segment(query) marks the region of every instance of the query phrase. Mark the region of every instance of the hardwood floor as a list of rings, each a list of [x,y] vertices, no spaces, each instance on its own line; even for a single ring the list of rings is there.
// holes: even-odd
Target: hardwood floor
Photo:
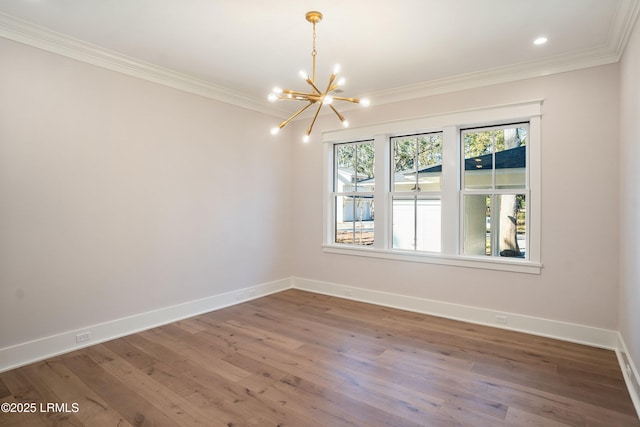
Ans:
[[[0,413],[0,426],[48,426],[53,425],[96,426],[440,426],[640,426],[613,351],[606,350],[303,292],[291,290],[91,347],[0,374],[0,402],[13,406],[37,404],[34,413]]]

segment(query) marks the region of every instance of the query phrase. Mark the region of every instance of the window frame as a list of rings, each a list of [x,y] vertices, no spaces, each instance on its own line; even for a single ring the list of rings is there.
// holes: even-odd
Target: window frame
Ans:
[[[324,252],[395,260],[536,274],[540,274],[542,268],[540,246],[541,241],[540,214],[541,210],[540,171],[542,99],[523,102],[466,110],[333,131],[323,132],[324,154],[324,180],[323,241],[322,248]],[[461,129],[507,125],[521,122],[529,122],[527,161],[529,187],[527,199],[527,259],[463,254],[461,218],[462,207],[461,146]],[[391,160],[390,138],[396,136],[438,132],[443,131],[443,153],[441,194],[442,212],[441,253],[392,249],[391,232],[392,223]],[[374,226],[375,232],[375,244],[368,247],[332,243],[333,223],[333,148],[335,144],[374,140],[376,187],[373,195],[376,207]]]

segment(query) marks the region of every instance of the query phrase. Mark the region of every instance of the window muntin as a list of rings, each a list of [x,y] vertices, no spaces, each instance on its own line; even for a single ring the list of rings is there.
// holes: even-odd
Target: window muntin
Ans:
[[[527,234],[528,224],[526,212],[526,202],[528,198],[527,140],[528,132],[528,122],[518,124],[461,130],[461,139],[464,156],[461,162],[462,176],[462,251],[464,255],[480,255],[497,257],[528,258],[526,249],[528,244]]]
[[[375,158],[374,142],[369,141],[350,143],[338,144],[334,145],[334,168],[333,183],[334,191],[333,196],[334,204],[333,243],[368,246],[374,244],[374,202],[375,178],[374,174]]]

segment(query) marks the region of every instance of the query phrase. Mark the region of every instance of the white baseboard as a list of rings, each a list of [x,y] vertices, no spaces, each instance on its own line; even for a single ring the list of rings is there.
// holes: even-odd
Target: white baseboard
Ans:
[[[0,349],[0,372],[6,371],[61,354],[166,324],[257,298],[292,288],[292,279],[288,278],[195,300],[99,324],[89,325],[85,327]],[[76,340],[77,335],[89,333],[90,339],[77,344]]]
[[[484,325],[522,332],[602,348],[616,350],[618,343],[618,335],[617,331],[511,313],[426,299],[347,286],[325,282],[293,277],[293,287],[297,289],[389,307]],[[498,315],[503,322],[506,318],[507,324],[496,322]]]
[[[618,344],[616,352],[621,369],[631,398],[639,418],[640,418],[640,375],[638,370],[633,361],[629,356],[628,349],[625,342],[620,333],[618,333]]]

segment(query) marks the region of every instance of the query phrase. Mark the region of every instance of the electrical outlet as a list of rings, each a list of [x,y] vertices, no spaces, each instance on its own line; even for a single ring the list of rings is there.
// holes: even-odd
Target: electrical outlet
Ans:
[[[498,324],[508,324],[508,317],[503,315],[496,315],[495,318],[495,322]]]
[[[91,339],[91,334],[90,332],[86,332],[84,333],[83,333],[76,335],[76,343],[80,343],[88,341]]]

